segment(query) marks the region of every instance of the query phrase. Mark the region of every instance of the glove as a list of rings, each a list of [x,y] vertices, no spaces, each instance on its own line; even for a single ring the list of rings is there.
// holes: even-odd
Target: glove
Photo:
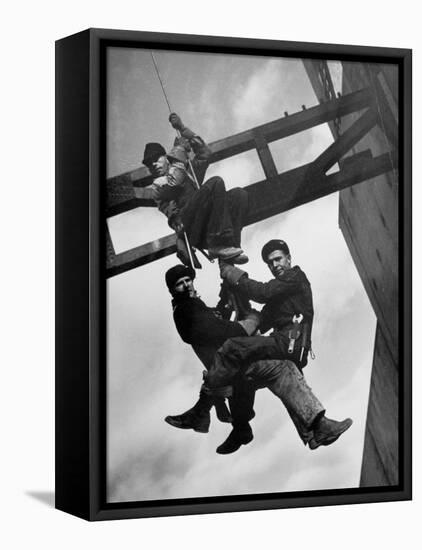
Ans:
[[[168,225],[175,231],[175,233],[179,235],[179,234],[183,233],[184,229],[184,227],[181,219],[179,214],[177,213],[169,217],[168,221]]]
[[[258,311],[254,309],[251,309],[249,313],[246,315],[244,320],[248,320],[255,323],[256,325],[257,326],[258,326],[261,320],[261,313]]]
[[[240,269],[232,265],[228,264],[224,262],[220,262],[220,274],[221,278],[225,279],[228,283],[234,286],[238,283],[240,279],[243,275],[247,275],[247,273]]]
[[[183,136],[177,136],[174,141],[174,147],[182,147],[189,154],[192,150],[191,143],[190,145],[189,139]],[[184,133],[186,130],[186,126],[183,130]]]
[[[184,125],[180,117],[175,113],[171,113],[169,117],[169,121],[170,123],[174,129],[179,131],[182,132],[184,128]]]

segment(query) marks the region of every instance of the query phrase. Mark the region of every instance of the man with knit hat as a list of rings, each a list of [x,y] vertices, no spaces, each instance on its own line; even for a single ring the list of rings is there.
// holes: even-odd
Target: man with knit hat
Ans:
[[[199,298],[194,287],[195,271],[190,267],[182,265],[176,265],[167,271],[165,277],[167,286],[172,296],[173,315],[176,327],[183,341],[191,345],[194,351],[206,368],[210,365],[218,348],[224,343],[227,338],[238,336],[246,336],[254,332],[259,322],[259,318],[256,313],[250,312],[242,321],[234,322],[221,318],[214,309],[207,307],[203,301]],[[253,406],[255,391],[243,376],[233,381],[233,389],[229,398],[231,417],[224,402],[224,397],[210,396],[201,389],[198,401],[192,408],[182,414],[174,416],[168,416],[164,419],[172,426],[183,429],[192,429],[198,432],[207,433],[210,425],[210,409],[215,406],[218,419],[223,422],[232,422],[234,428],[243,434],[243,440],[241,444],[248,444],[253,438],[249,422],[254,416]],[[216,449],[219,454],[226,454],[240,448],[240,443],[235,450],[227,447]]]
[[[222,278],[235,288],[239,289],[248,299],[264,304],[261,314],[260,332],[265,334],[270,328],[274,331],[268,336],[237,337],[228,339],[215,355],[214,360],[205,377],[205,383],[211,394],[215,392],[224,393],[224,388],[253,362],[263,360],[288,360],[295,364],[298,374],[306,366],[308,353],[311,348],[311,333],[314,313],[311,286],[304,272],[297,266],[292,267],[289,246],[283,241],[276,238],[266,243],[262,249],[262,259],[268,266],[273,276],[269,282],[263,283],[249,278],[248,274],[237,267],[223,263],[219,264]],[[309,426],[309,447],[313,449],[333,443],[353,422],[349,419],[339,422],[326,418],[324,414],[319,416]]]
[[[173,128],[179,132],[180,137],[176,138],[175,145],[168,154],[160,143],[147,143],[142,162],[150,171],[154,178],[152,185],[153,197],[161,211],[167,216],[170,227],[180,236],[185,230],[191,246],[208,250],[211,257],[237,264],[247,263],[248,259],[240,247],[240,236],[246,218],[248,207],[248,196],[246,191],[238,187],[226,192],[224,181],[218,175],[202,183],[210,161],[211,151],[201,138],[185,126],[177,114],[171,113],[169,120]],[[195,180],[188,167],[188,156],[191,149],[195,155],[191,163],[196,179],[201,186],[198,190]]]

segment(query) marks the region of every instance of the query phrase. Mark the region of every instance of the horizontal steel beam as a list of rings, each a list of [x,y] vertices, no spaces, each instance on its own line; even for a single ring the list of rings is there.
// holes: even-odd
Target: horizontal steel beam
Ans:
[[[262,142],[269,143],[298,133],[337,118],[369,107],[373,101],[373,96],[369,87],[313,107],[242,132],[217,141],[210,144],[212,154],[211,163],[219,161],[244,152],[257,148],[257,135]],[[109,217],[140,206],[154,206],[152,199],[144,196],[140,189],[136,192],[136,187],[144,187],[150,184],[152,179],[146,167],[142,167],[107,180],[107,217]]]
[[[176,238],[174,234],[171,234],[148,243],[131,249],[116,255],[111,263],[107,265],[106,273],[107,278],[123,273],[139,266],[147,264],[176,252]]]
[[[369,150],[347,158],[342,165],[342,169],[338,172],[327,176],[323,174],[316,178],[312,174],[312,163],[303,166],[278,175],[275,182],[271,183],[266,180],[245,187],[249,194],[250,209],[246,226],[250,225],[335,192],[370,179],[393,169],[397,164],[396,158],[392,160],[389,154],[384,154],[374,158]],[[116,255],[107,269],[107,277],[111,277],[174,253],[176,250],[174,234],[164,237]]]

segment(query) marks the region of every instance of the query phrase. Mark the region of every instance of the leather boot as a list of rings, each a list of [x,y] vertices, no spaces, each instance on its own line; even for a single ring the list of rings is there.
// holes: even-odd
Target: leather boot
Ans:
[[[313,431],[313,438],[308,442],[310,450],[316,450],[320,445],[326,446],[335,442],[340,436],[343,433],[352,425],[353,421],[349,418],[342,421],[336,421],[323,416],[317,421],[317,424]]]
[[[233,247],[224,247],[221,246],[217,247],[208,247],[208,253],[211,259],[217,259],[233,264],[243,264],[248,263],[249,259],[246,255],[241,248]]]
[[[227,423],[231,423],[232,421],[232,417],[228,408],[225,402],[225,399],[223,398],[218,397],[214,397],[214,404],[216,412],[217,417],[220,422]]]
[[[241,446],[250,443],[253,439],[253,433],[249,423],[247,423],[240,426],[233,426],[233,429],[225,441],[221,445],[217,447],[216,452],[219,454],[230,454],[236,452]]]
[[[182,429],[192,429],[197,432],[204,433],[208,433],[210,424],[210,410],[213,405],[213,398],[201,391],[198,402],[190,409],[179,415],[165,417],[166,422],[174,427]]]

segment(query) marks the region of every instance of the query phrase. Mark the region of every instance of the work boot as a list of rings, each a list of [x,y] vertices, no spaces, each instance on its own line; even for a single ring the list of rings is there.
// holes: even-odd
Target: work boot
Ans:
[[[310,450],[316,450],[320,445],[327,446],[335,442],[340,436],[344,432],[349,429],[353,422],[352,419],[348,418],[342,421],[336,421],[323,416],[322,416],[313,431],[313,438],[308,442]]]
[[[225,262],[233,264],[246,264],[250,259],[246,256],[241,248],[233,247],[210,247],[208,251],[210,258],[213,259],[217,258]]]
[[[236,427],[234,426],[231,432],[227,438],[222,444],[217,447],[216,452],[223,455],[230,454],[235,452],[243,445],[250,443],[253,439],[253,433],[249,423],[241,427]]]
[[[210,424],[210,409],[214,403],[212,397],[206,394],[201,391],[199,399],[193,407],[187,411],[179,415],[165,417],[165,421],[172,426],[181,429],[192,429],[197,432],[202,433],[208,433]]]
[[[199,413],[192,408],[184,413],[180,415],[170,416],[165,417],[165,421],[172,426],[177,428],[184,429],[192,429],[197,432],[204,433],[208,433],[210,424],[210,411],[203,411]]]
[[[227,423],[231,423],[232,421],[232,417],[228,408],[225,402],[224,398],[221,398],[218,397],[214,398],[214,404],[216,412],[217,417],[220,422]]]

